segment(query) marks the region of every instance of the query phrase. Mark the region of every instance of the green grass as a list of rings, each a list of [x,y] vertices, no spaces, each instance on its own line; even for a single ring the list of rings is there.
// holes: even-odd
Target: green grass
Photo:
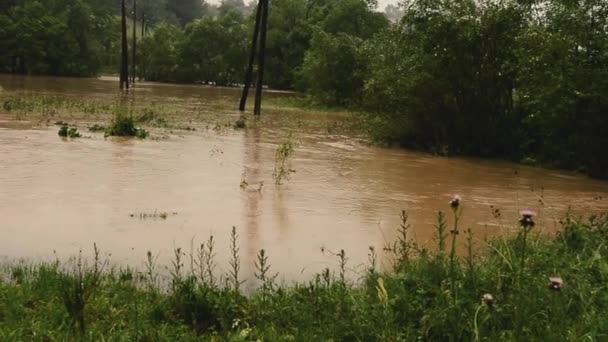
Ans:
[[[447,214],[440,214],[436,234],[437,247],[428,251],[410,240],[407,215],[403,213],[397,241],[384,249],[395,259],[394,269],[384,272],[377,269],[378,253],[371,247],[369,251],[369,262],[361,279],[354,281],[349,273],[348,256],[344,250],[336,254],[336,272],[327,269],[306,282],[285,286],[276,283],[277,274],[272,272],[272,257],[262,250],[257,255],[255,279],[241,279],[237,230],[233,230],[229,252],[231,256],[228,274],[220,275],[215,260],[217,250],[213,236],[190,254],[177,247],[167,279],[161,278],[156,260],[149,252],[143,270],[109,268],[100,251],[95,247],[93,257],[89,259],[79,256],[69,261],[33,265],[21,264],[4,265],[5,275],[0,282],[0,341],[27,340],[58,341],[72,340],[211,341],[412,341],[589,340],[608,340],[608,215],[584,219],[568,216],[562,220],[561,230],[553,236],[541,235],[524,221],[512,223],[519,230],[518,235],[480,242],[483,246],[473,250],[471,232],[450,223],[461,216],[460,203]],[[244,281],[256,284],[258,290],[245,294],[240,290]],[[465,256],[455,254],[455,246],[465,243]],[[560,277],[563,281],[550,284],[550,277]]]

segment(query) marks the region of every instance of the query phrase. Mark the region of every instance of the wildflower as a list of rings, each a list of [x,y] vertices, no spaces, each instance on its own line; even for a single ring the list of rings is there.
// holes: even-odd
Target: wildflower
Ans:
[[[494,299],[492,294],[488,293],[485,293],[482,297],[482,302],[488,306],[488,307],[492,307],[494,303]]]
[[[460,203],[462,199],[460,195],[454,195],[454,196],[450,202],[450,204],[451,208],[455,210],[459,208],[460,204]]]
[[[520,211],[520,215],[521,217],[519,221],[520,225],[525,229],[532,228],[535,226],[534,218],[536,215],[536,213],[530,210],[527,209],[525,210]]]
[[[560,291],[563,285],[563,281],[561,277],[550,277],[549,280],[549,289],[552,290],[556,291]]]

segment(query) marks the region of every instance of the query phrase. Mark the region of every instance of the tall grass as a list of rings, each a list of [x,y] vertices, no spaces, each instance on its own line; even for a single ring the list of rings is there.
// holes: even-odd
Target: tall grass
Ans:
[[[5,276],[0,282],[0,341],[34,340],[58,341],[71,340],[107,340],[314,341],[411,341],[584,340],[608,340],[608,216],[593,216],[585,219],[569,215],[562,220],[560,232],[550,237],[535,231],[533,215],[523,211],[521,221],[513,220],[513,225],[520,228],[518,234],[489,241],[475,239],[469,230],[462,230],[457,224],[466,204],[459,201],[457,206],[451,205],[455,225],[448,231],[445,214],[438,214],[435,248],[422,248],[410,238],[407,212],[402,212],[397,241],[384,248],[396,260],[392,269],[383,271],[378,268],[378,256],[375,247],[369,248],[367,269],[358,280],[350,270],[346,251],[336,252],[336,273],[327,268],[306,282],[287,285],[276,283],[277,273],[271,272],[271,259],[265,250],[260,250],[255,261],[255,279],[242,279],[237,228],[232,229],[228,251],[231,256],[228,271],[222,275],[216,269],[216,245],[213,236],[189,252],[175,247],[174,260],[168,268],[169,279],[160,278],[156,259],[149,251],[142,272],[107,267],[96,246],[92,263],[88,267],[81,256],[71,262],[34,265],[16,264],[3,266]],[[257,287],[252,293],[243,293],[243,282],[253,282]],[[462,241],[467,251],[461,255],[454,252]]]

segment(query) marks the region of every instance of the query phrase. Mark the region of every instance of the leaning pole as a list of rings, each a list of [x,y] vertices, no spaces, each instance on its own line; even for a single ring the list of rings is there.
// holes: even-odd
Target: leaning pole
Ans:
[[[261,108],[263,80],[265,65],[266,36],[267,30],[268,4],[268,0],[264,0],[264,4],[261,21],[261,30],[260,45],[258,61],[258,75],[256,85],[256,92],[254,108],[254,115],[261,115]]]
[[[261,16],[262,11],[261,10],[263,0],[259,0],[258,5],[256,11],[256,16],[253,33],[251,50],[250,52],[247,71],[245,76],[243,92],[240,101],[239,110],[244,112],[246,104],[249,90],[252,80],[253,69],[253,65],[255,60],[255,56],[257,48],[257,42],[259,31]]]
[[[136,5],[137,1],[133,0],[133,20],[132,41],[132,66],[131,71],[132,69],[131,76],[132,84],[136,83],[135,82],[136,74],[136,45],[137,39],[136,35],[137,23],[137,18]]]
[[[256,91],[254,109],[254,115],[261,115],[261,109],[262,91],[265,60],[265,53],[268,11],[269,1],[267,0],[259,0],[256,12],[256,19],[253,33],[251,49],[245,79],[243,90],[239,106],[240,111],[244,112],[250,86],[252,81],[253,67],[255,60],[256,52],[258,52],[258,69],[256,83]],[[259,52],[257,46],[258,38],[260,42]]]
[[[121,90],[129,88],[128,71],[127,33],[126,22],[126,17],[125,0],[121,0],[121,12],[122,16],[121,21],[121,57],[120,80],[120,88]]]

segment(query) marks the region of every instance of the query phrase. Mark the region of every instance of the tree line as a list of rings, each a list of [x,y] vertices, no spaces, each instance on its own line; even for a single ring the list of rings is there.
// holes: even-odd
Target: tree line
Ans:
[[[608,2],[600,0],[404,0],[398,7],[390,6],[385,14],[376,11],[377,0],[271,0],[267,34],[265,84],[272,88],[300,90],[313,100],[327,105],[348,107],[362,111],[371,133],[380,141],[446,154],[461,154],[522,160],[584,171],[596,176],[608,177],[608,159],[603,157],[608,138]],[[242,0],[226,0],[215,6],[196,0],[140,0],[138,5],[145,28],[138,42],[138,76],[153,81],[235,85],[243,82],[254,21],[255,2],[246,5]],[[0,1],[0,68],[20,72],[77,75],[94,75],[107,66],[117,71],[120,38],[116,3],[99,0]]]

